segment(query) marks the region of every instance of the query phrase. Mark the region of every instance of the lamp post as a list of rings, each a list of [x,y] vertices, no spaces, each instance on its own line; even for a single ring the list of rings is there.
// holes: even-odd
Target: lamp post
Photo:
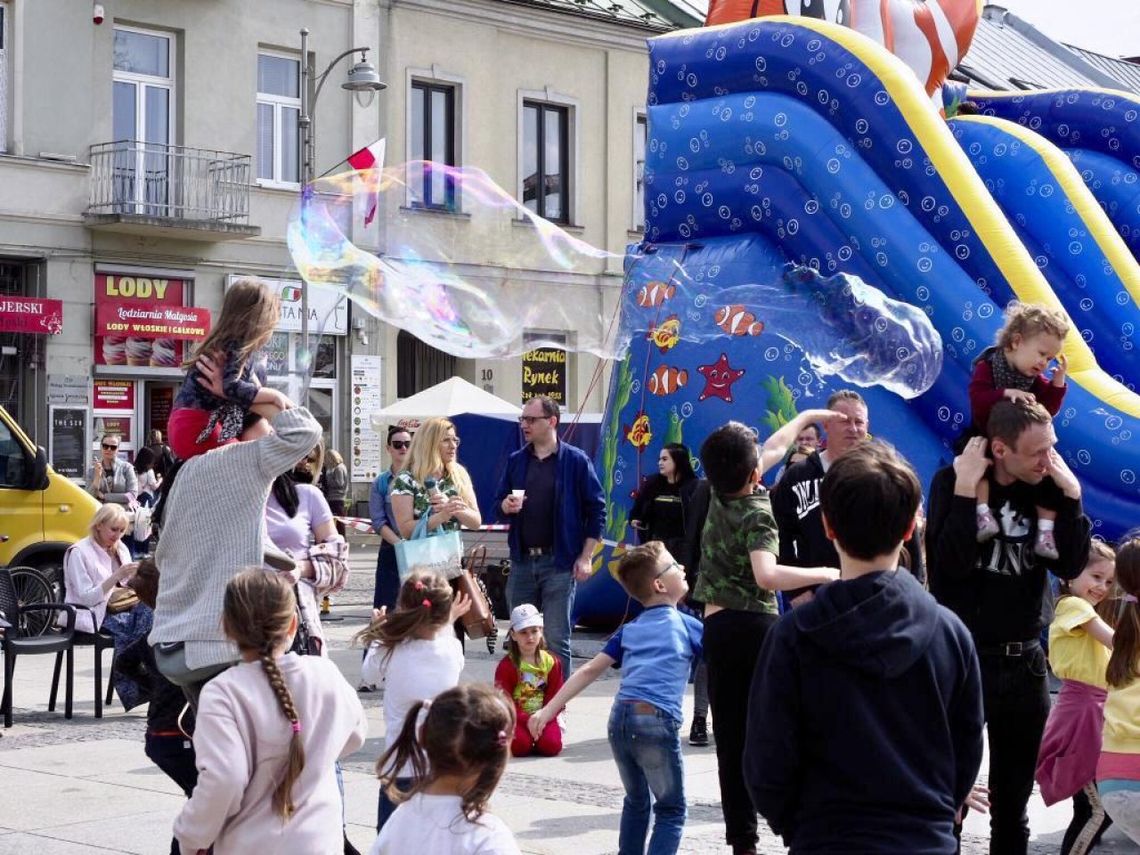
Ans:
[[[354,92],[377,92],[386,88],[373,65],[367,61],[368,47],[354,47],[336,56],[318,76],[316,69],[316,55],[308,50],[309,31],[303,27],[300,31],[301,41],[301,107],[299,125],[301,164],[302,224],[305,216],[306,194],[312,191],[315,169],[315,123],[313,114],[316,102],[331,71],[343,59],[355,53],[360,53],[360,60],[349,71],[340,88]],[[311,361],[307,370],[311,371],[314,357],[309,348],[308,282],[301,278],[301,345],[303,354]],[[309,383],[307,377],[303,384],[300,405],[307,407],[309,402]]]

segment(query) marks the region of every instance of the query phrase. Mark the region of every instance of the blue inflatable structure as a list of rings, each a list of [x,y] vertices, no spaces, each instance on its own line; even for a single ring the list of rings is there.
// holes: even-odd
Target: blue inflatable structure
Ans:
[[[594,563],[604,570],[632,537],[627,518],[633,496],[666,442],[684,442],[696,453],[706,434],[729,419],[743,421],[764,438],[801,409],[822,405],[837,388],[857,387],[869,404],[871,433],[892,443],[915,464],[924,483],[952,458],[952,445],[970,419],[966,391],[974,359],[995,340],[1005,304],[1012,298],[1064,307],[1075,323],[1064,349],[1069,361],[1069,389],[1056,423],[1060,451],[1084,483],[1084,503],[1100,534],[1111,539],[1137,523],[1140,504],[1140,398],[1132,390],[1137,374],[1132,338],[1138,313],[1140,269],[1115,231],[1064,156],[1013,123],[978,115],[946,124],[907,67],[876,44],[843,27],[803,18],[774,17],[662,36],[650,42],[645,240],[628,252],[620,322],[633,339],[627,356],[613,371],[596,464],[607,494],[607,544]],[[610,626],[626,614],[629,602],[609,573],[600,572],[580,588],[574,611],[579,622]],[[1125,158],[1140,157],[1135,140]]]

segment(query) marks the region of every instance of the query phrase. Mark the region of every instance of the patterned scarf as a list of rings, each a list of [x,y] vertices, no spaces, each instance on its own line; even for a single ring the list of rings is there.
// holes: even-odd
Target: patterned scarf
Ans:
[[[993,372],[995,387],[1001,389],[1013,388],[1023,391],[1030,391],[1036,381],[1037,377],[1028,377],[1010,366],[1004,355],[1003,350],[999,347],[991,348],[992,352],[989,358]]]

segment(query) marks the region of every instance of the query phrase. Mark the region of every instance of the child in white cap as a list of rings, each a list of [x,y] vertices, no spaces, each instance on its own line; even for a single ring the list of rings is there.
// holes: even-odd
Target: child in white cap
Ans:
[[[563,676],[560,661],[548,651],[543,635],[543,616],[533,604],[521,604],[512,610],[507,654],[496,668],[495,683],[514,700],[516,711],[516,725],[511,747],[511,754],[516,757],[529,755],[554,756],[562,751],[562,734],[559,721],[554,717],[543,728],[537,738],[533,737],[527,727],[530,716],[542,709],[563,685]]]

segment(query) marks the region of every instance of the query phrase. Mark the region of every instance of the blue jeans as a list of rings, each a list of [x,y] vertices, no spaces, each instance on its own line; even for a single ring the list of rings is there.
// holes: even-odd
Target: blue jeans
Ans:
[[[385,786],[381,784],[378,800],[377,834],[381,831],[383,827],[395,811],[397,807],[387,795]],[[398,791],[405,792],[411,789],[416,780],[410,777],[397,777],[394,782]]]
[[[608,738],[626,794],[623,803],[619,835],[619,855],[644,855],[651,806],[656,819],[649,842],[648,855],[670,855],[677,852],[682,838],[686,816],[683,769],[678,722],[664,711],[644,702],[614,701],[608,725]]]
[[[571,672],[571,615],[576,587],[572,568],[561,568],[556,566],[553,554],[513,561],[506,585],[507,604],[512,610],[519,605],[530,602],[543,614],[543,634],[549,650],[560,659],[564,679],[568,679]]]
[[[373,608],[387,607],[389,612],[394,611],[400,588],[400,583],[394,546],[386,542],[382,541],[378,552],[373,604]]]

